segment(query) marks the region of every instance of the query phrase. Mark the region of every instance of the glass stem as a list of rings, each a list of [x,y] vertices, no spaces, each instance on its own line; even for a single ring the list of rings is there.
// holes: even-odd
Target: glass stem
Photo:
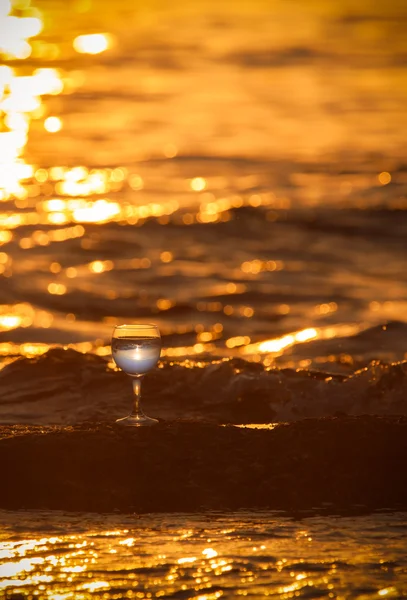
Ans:
[[[134,395],[134,405],[132,413],[132,416],[140,416],[144,414],[141,407],[141,377],[143,376],[137,376],[132,379],[132,380]]]

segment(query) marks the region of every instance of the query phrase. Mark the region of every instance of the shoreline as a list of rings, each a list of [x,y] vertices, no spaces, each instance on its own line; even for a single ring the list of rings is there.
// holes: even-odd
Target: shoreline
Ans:
[[[242,509],[341,512],[407,509],[407,474],[403,466],[407,458],[407,418],[403,416],[361,416],[304,420],[286,424],[278,424],[273,430],[249,429],[190,421],[161,421],[157,426],[136,430],[106,423],[88,422],[73,426],[0,425],[0,461],[2,465],[3,490],[0,499],[0,509],[35,509],[125,513],[225,511]]]

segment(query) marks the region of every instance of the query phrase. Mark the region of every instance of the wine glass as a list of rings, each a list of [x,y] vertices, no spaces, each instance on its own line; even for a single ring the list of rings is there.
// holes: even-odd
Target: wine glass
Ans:
[[[122,425],[129,426],[149,426],[158,423],[158,420],[149,417],[145,415],[141,407],[141,380],[142,376],[154,367],[159,359],[161,348],[161,339],[159,330],[157,326],[153,324],[136,324],[130,325],[126,324],[115,327],[113,332],[111,345],[113,358],[117,366],[121,368],[124,372],[131,376],[133,380],[134,400],[134,406],[130,415],[124,418],[118,419],[116,422]]]

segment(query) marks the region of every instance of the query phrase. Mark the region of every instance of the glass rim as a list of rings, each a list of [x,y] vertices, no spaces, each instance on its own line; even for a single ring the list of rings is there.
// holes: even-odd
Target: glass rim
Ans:
[[[157,328],[158,330],[158,325],[149,323],[144,324],[142,323],[139,323],[135,324],[127,324],[117,325],[113,328],[115,329],[126,328]]]

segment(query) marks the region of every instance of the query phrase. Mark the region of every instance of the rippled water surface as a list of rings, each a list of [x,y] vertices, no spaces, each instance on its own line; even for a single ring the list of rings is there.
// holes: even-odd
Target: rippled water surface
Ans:
[[[295,520],[276,513],[248,513],[193,515],[108,516],[53,514],[38,512],[2,513],[0,517],[0,538],[1,544],[0,589],[11,597],[13,593],[60,600],[71,598],[198,598],[205,600],[224,598],[271,596],[282,598],[399,598],[407,596],[407,560],[405,549],[407,522],[405,513],[351,517],[314,517]]]
[[[1,3],[0,121],[0,272],[0,349],[3,356],[42,353],[53,343],[74,344],[79,350],[109,355],[109,339],[114,323],[144,320],[158,322],[163,334],[165,357],[237,354],[270,365],[354,370],[354,362],[378,358],[400,360],[405,356],[406,274],[406,183],[405,144],[407,92],[405,64],[407,15],[404,2],[372,3],[283,2],[217,3],[206,0],[178,3],[76,0],[66,3],[49,0],[15,1]],[[373,328],[389,321],[398,322],[389,334],[378,336]],[[362,340],[351,336],[367,330]]]

